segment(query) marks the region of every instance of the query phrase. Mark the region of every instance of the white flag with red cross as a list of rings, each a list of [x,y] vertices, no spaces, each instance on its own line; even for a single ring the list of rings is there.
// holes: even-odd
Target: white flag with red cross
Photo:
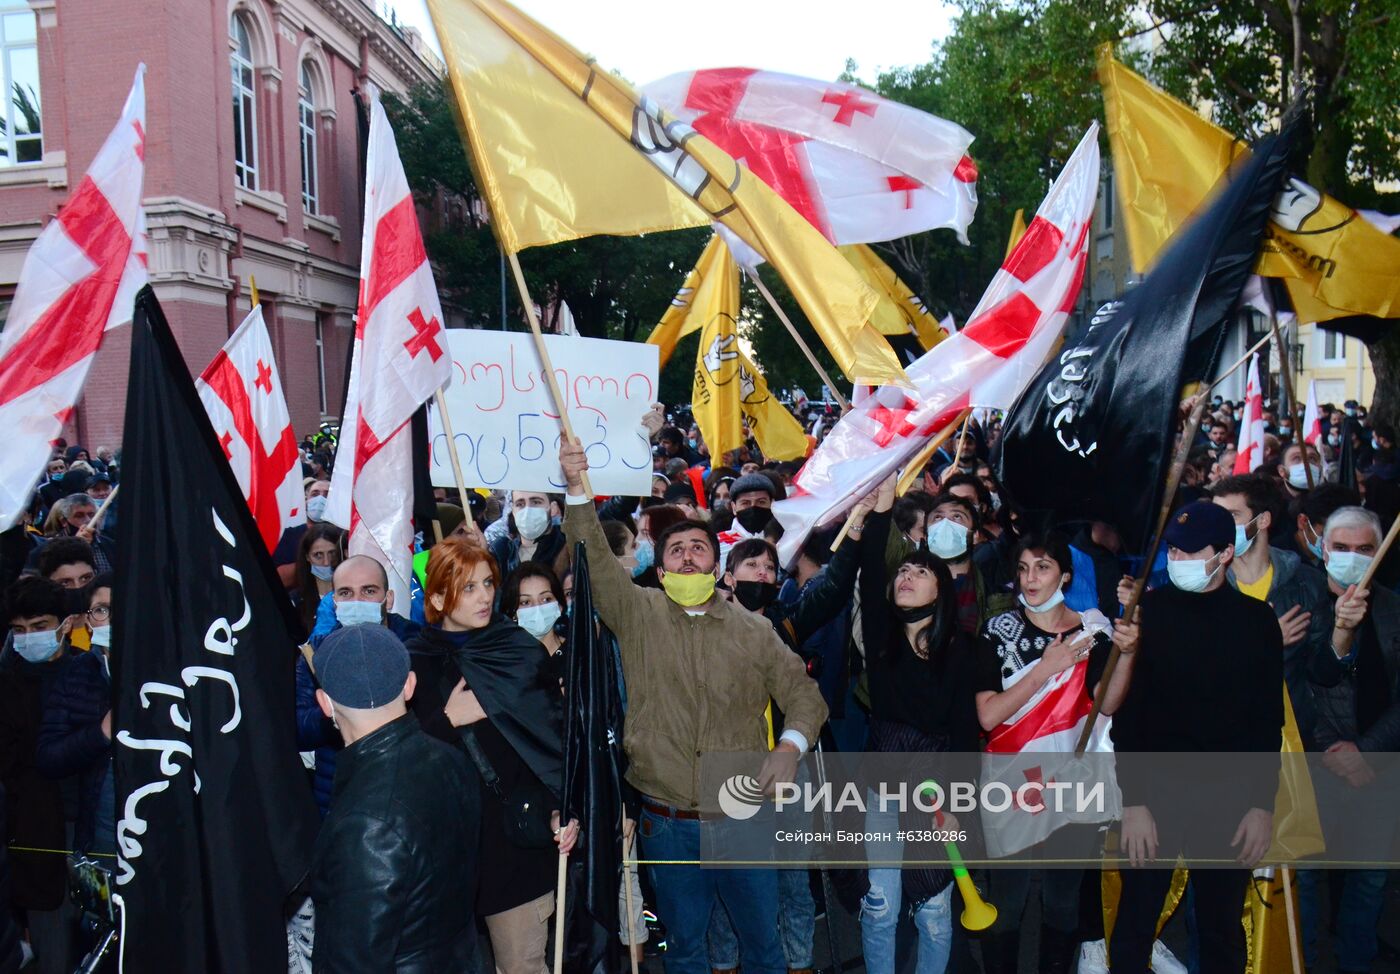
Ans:
[[[451,365],[438,295],[424,246],[412,197],[387,117],[377,99],[371,106],[360,289],[350,375],[326,517],[349,531],[347,553],[370,555],[386,567],[394,600],[393,610],[407,617],[414,528],[411,519],[413,489],[410,421],[415,411],[449,381]]]
[[[263,542],[271,552],[287,528],[306,523],[300,456],[261,307],[256,305],[195,383],[214,430],[257,523]]]
[[[21,516],[58,436],[82,394],[88,371],[107,331],[131,321],[136,293],[147,281],[144,219],[141,204],[144,171],[145,111],[144,65],[140,65],[119,119],[77,187],[27,252],[5,328],[0,335],[0,428],[6,433],[6,460],[0,467],[0,530],[11,528]]]
[[[1317,397],[1316,380],[1309,380],[1302,429],[1303,439],[1308,443],[1316,445],[1322,437],[1321,416]]]
[[[967,244],[966,230],[975,213],[977,168],[966,152],[974,137],[960,125],[884,98],[857,86],[746,68],[724,68],[674,74],[644,87],[645,94],[754,172],[836,245],[883,241],[938,228],[950,228]]]
[[[784,565],[789,563],[812,528],[830,522],[911,459],[933,434],[950,423],[965,407],[1008,409],[1044,363],[1062,333],[1082,284],[1087,258],[1087,238],[1098,189],[1099,156],[1095,123],[1070,157],[1021,240],[1008,255],[965,325],[927,352],[905,371],[915,388],[880,387],[840,420],[795,478],[787,499],[773,506],[785,530],[779,546]]]
[[[1236,458],[1232,474],[1246,474],[1262,466],[1265,452],[1265,424],[1263,418],[1263,399],[1259,371],[1259,356],[1256,352],[1251,358],[1247,374],[1244,415],[1240,424]]]

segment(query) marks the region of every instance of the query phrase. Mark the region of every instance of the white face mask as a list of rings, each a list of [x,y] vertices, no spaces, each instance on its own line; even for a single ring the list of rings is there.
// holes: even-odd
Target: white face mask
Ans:
[[[91,627],[90,643],[94,647],[99,647],[105,649],[109,649],[111,645],[111,625],[104,625]]]
[[[1219,570],[1218,555],[1208,559],[1174,560],[1169,559],[1167,564],[1169,577],[1172,584],[1183,591],[1195,593],[1203,592]],[[1218,561],[1214,569],[1207,571],[1206,566],[1210,561]]]
[[[308,520],[315,522],[320,522],[324,520],[324,516],[328,501],[328,497],[324,495],[318,495],[307,498],[306,505],[306,512]]]
[[[562,614],[562,609],[558,602],[551,602],[531,606],[518,608],[516,622],[538,640],[551,631]]]
[[[535,541],[545,533],[550,527],[550,517],[547,509],[542,507],[526,507],[514,511],[514,517],[516,528],[521,537],[528,541]]]
[[[961,524],[945,518],[936,522],[929,527],[927,534],[927,544],[930,552],[944,560],[958,560],[968,551],[969,530]]]
[[[1023,608],[1031,613],[1040,614],[1049,612],[1064,602],[1064,593],[1062,588],[1056,588],[1048,599],[1040,605],[1032,605],[1028,602],[1023,594],[1018,594],[1018,599]]]
[[[1308,486],[1308,472],[1303,463],[1288,465],[1288,474],[1287,478],[1290,485],[1296,489],[1306,490]],[[1323,481],[1323,470],[1316,464],[1310,464],[1312,476],[1312,482],[1315,486]]]
[[[1327,555],[1326,568],[1328,574],[1339,586],[1346,587],[1360,583],[1373,560],[1372,556],[1350,551],[1329,551]]]
[[[54,630],[14,634],[13,643],[15,650],[22,658],[31,663],[42,663],[52,658],[58,652],[58,632]]]
[[[343,601],[335,603],[335,613],[337,621],[344,627],[366,624],[382,624],[384,620],[384,603],[378,602],[356,601]]]

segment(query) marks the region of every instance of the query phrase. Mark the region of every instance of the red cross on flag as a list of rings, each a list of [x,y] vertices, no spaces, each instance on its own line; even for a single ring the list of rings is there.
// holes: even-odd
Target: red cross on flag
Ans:
[[[1263,399],[1259,371],[1259,356],[1256,352],[1251,358],[1247,374],[1244,415],[1240,424],[1236,458],[1232,473],[1238,475],[1247,474],[1262,466],[1265,452],[1265,425],[1263,417]]]
[[[0,465],[0,531],[13,527],[23,511],[66,419],[81,396],[89,368],[107,330],[130,322],[136,294],[147,281],[142,198],[145,133],[144,65],[140,65],[120,117],[78,186],[28,250],[0,344],[0,428],[6,432],[6,461]]]
[[[306,523],[300,463],[300,456],[261,307],[255,306],[196,382],[196,388],[269,551],[274,550],[285,529]]]
[[[408,185],[390,125],[377,100],[371,106],[360,289],[350,377],[326,517],[349,531],[348,554],[368,554],[386,567],[394,594],[394,611],[408,616],[413,529],[411,518],[413,496],[412,457],[409,424],[414,412],[449,380],[452,361],[446,345],[443,316]]]
[[[779,548],[784,563],[790,562],[813,527],[830,522],[913,457],[931,436],[969,406],[1008,410],[1043,364],[1061,335],[1079,293],[1087,258],[1087,238],[1098,189],[1099,159],[1096,124],[1092,124],[1050,190],[1023,238],[1009,253],[965,325],[934,346],[905,371],[915,388],[880,387],[843,416],[798,474],[786,500],[773,506],[785,530]]]
[[[974,137],[958,124],[883,98],[856,86],[745,68],[725,68],[675,74],[646,86],[643,92],[748,167],[834,243],[840,245],[881,241],[938,228],[954,229],[963,244],[976,207],[976,167],[966,152]]]

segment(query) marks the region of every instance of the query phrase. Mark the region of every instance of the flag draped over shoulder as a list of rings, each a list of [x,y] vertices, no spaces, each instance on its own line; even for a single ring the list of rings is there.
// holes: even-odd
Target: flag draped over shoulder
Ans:
[[[586,943],[590,958],[571,957],[570,970],[592,972],[605,952],[610,957],[603,970],[617,970],[620,873],[623,849],[622,828],[622,778],[625,768],[619,661],[611,636],[594,614],[587,553],[581,542],[574,551],[574,594],[566,652],[563,796],[564,822],[576,818],[581,824],[581,849],[572,855],[571,877],[573,921],[570,925],[571,955]]]
[[[909,370],[913,391],[886,386],[866,397],[838,422],[796,477],[787,499],[773,506],[785,530],[779,546],[783,564],[790,562],[811,529],[835,518],[918,453],[932,434],[946,426],[967,407],[1009,408],[1024,384],[1036,373],[1059,338],[1078,296],[1087,257],[1086,244],[1100,177],[1096,125],[1091,125],[1051,188],[1023,238],[997,272],[966,324],[916,361]]]
[[[1281,185],[1294,126],[1265,141],[1251,159],[1231,171],[1206,211],[1181,230],[1143,283],[1097,311],[1087,327],[1039,372],[1007,416],[995,459],[1007,492],[1024,504],[1053,512],[1059,519],[1090,518],[1105,520],[1118,528],[1129,551],[1142,551],[1163,497],[1165,465],[1172,445],[1180,391],[1184,383],[1208,375],[1215,363],[1206,355],[1187,367],[1188,351],[1210,345],[1234,309],[1258,251],[1272,201]]]
[[[687,307],[685,328],[694,322],[701,332],[692,387],[692,404],[694,415],[713,457],[722,458],[725,453],[744,445],[743,424],[747,424],[765,457],[779,460],[795,459],[806,455],[807,441],[800,424],[771,394],[765,379],[739,344],[737,325],[740,314],[739,270],[722,238],[717,235],[702,255],[700,262],[686,281],[693,289],[693,299]]]
[[[222,449],[258,524],[260,533],[269,551],[275,549],[285,529],[306,523],[300,451],[293,431],[272,346],[260,306],[255,306],[195,383]]]
[[[444,54],[478,180],[491,208],[493,227],[508,252],[599,233],[634,234],[714,223],[778,271],[833,357],[854,382],[904,381],[904,374],[890,348],[866,322],[876,297],[811,224],[762,181],[695,129],[671,116],[504,0],[430,0],[429,8]]]
[[[1108,45],[1100,48],[1099,69],[1119,197],[1134,268],[1140,274],[1150,267],[1174,232],[1205,204],[1211,189],[1235,159],[1249,151],[1245,145],[1115,60]],[[1265,231],[1256,273],[1282,279],[1300,321],[1321,322],[1353,316],[1400,317],[1400,241],[1378,229],[1348,206],[1293,177],[1278,196]]]
[[[139,66],[119,119],[76,188],[28,250],[0,340],[0,427],[6,433],[6,458],[0,466],[0,530],[9,530],[24,512],[57,438],[81,397],[88,371],[107,331],[131,321],[134,296],[147,281],[144,213],[141,206],[144,173],[145,109],[144,64]]]
[[[130,543],[118,547],[111,656],[118,858],[114,892],[124,900],[122,943],[126,969],[260,974],[285,968],[288,953],[282,902],[306,873],[319,819],[296,747],[294,701],[295,621],[263,540],[153,293],[147,288],[137,296],[125,421],[122,520]]]
[[[886,240],[940,228],[953,229],[962,243],[968,243],[966,229],[975,215],[977,168],[966,152],[974,136],[958,124],[880,96],[859,86],[748,68],[717,68],[675,74],[643,86],[642,93],[742,162],[833,243],[840,245]]]
[[[839,247],[840,251],[880,297],[869,322],[881,333],[892,339],[896,336],[914,336],[922,351],[927,351],[947,336],[940,324],[931,314],[922,298],[913,292],[879,256],[866,243]]]
[[[734,291],[732,306],[737,310],[739,303],[737,269],[722,239],[715,234],[706,246],[695,266],[688,274],[660,322],[655,327],[646,342],[659,346],[659,367],[663,369],[682,338],[701,329],[708,320],[706,316],[717,304],[728,300],[728,293],[718,293],[732,284]]]
[[[406,617],[409,612],[414,500],[412,418],[419,407],[450,379],[452,362],[442,324],[444,318],[422,238],[413,201],[384,108],[377,100],[371,106],[359,304],[339,448],[325,518],[349,531],[347,554],[366,554],[385,566],[394,595],[394,611]]]

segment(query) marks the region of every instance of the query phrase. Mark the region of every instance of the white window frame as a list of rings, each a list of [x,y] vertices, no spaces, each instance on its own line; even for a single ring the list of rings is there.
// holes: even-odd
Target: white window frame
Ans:
[[[302,177],[302,205],[305,212],[312,215],[320,215],[319,192],[320,184],[318,167],[319,163],[316,126],[317,111],[312,62],[307,58],[301,62],[298,75],[298,113]]]
[[[315,343],[320,413],[325,416],[328,410],[326,372],[325,367],[325,346],[324,335],[325,315],[317,313],[315,320]]]
[[[4,132],[0,134],[0,146],[5,151],[0,157],[0,167],[7,168],[17,166],[42,164],[44,151],[42,117],[39,134],[27,133],[21,138],[16,136],[17,110],[14,104],[12,57],[19,51],[34,50],[36,63],[38,59],[37,46],[38,21],[36,13],[24,2],[15,3],[10,0],[0,0],[0,85],[4,87],[0,94],[4,105],[0,107],[0,119],[4,124]],[[33,38],[11,42],[4,34],[4,16],[14,14],[26,14],[34,19],[35,30]],[[38,155],[28,162],[18,162],[20,141],[27,142],[38,142]],[[42,108],[42,84],[35,92],[40,104],[36,107]]]
[[[234,105],[234,156],[235,182],[241,188],[256,192],[258,188],[258,119],[255,63],[254,32],[243,14],[235,12],[230,21],[230,61],[232,92]],[[237,156],[240,131],[245,135],[242,160]],[[247,56],[243,53],[241,41],[246,41]],[[245,72],[248,84],[244,83]]]
[[[1329,366],[1344,366],[1347,361],[1347,336],[1342,334],[1317,328],[1316,333],[1318,340],[1318,357],[1320,365]],[[1329,344],[1335,341],[1336,345],[1333,350],[1340,353],[1329,357]]]

